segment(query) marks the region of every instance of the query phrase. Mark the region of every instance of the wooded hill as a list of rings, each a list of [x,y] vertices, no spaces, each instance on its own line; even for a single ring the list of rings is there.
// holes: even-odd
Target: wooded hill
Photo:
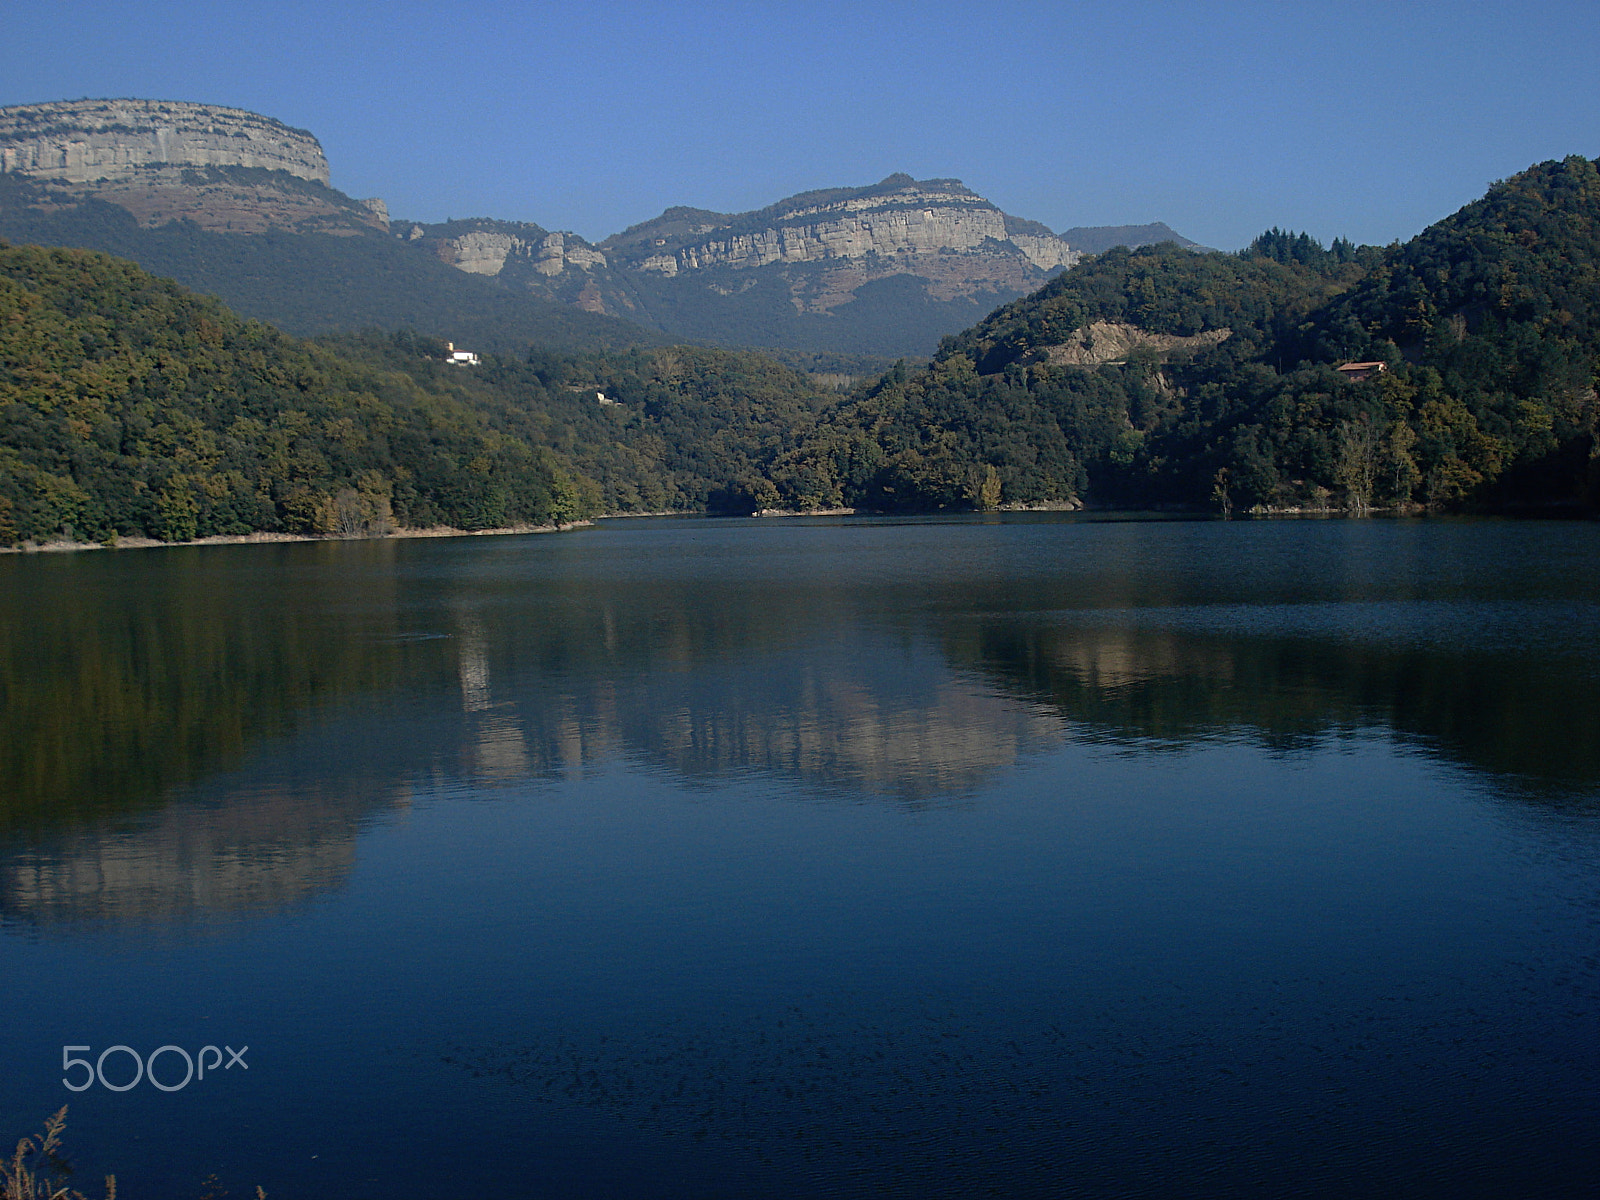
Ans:
[[[213,299],[195,296],[124,261],[91,252],[0,247],[0,541],[141,534],[171,540],[266,529],[353,533],[380,529],[390,522],[493,527],[511,522],[569,519],[577,514],[577,493],[552,456],[501,430],[442,390],[425,388],[404,374],[356,365],[262,324],[242,321]]]
[[[897,370],[830,410],[812,433],[774,464],[771,476],[788,506],[848,504],[912,510],[1048,503],[1278,510],[1470,505],[1595,507],[1600,484],[1596,455],[1596,369],[1600,359],[1600,174],[1588,159],[1575,157],[1530,168],[1405,244],[1377,250],[1271,231],[1239,255],[1197,254],[1170,245],[1106,252],[945,342],[926,371]],[[1358,383],[1335,369],[1352,361],[1382,363]]]
[[[468,369],[446,364],[444,343],[407,334],[371,334],[324,346],[295,339],[117,259],[91,252],[0,245],[0,544],[68,538],[97,541],[136,535],[175,541],[260,530],[362,535],[400,526],[448,525],[469,529],[572,520],[599,510],[703,509],[730,503],[730,489],[748,491],[789,431],[809,426],[828,398],[799,374],[757,354],[695,349],[561,355],[551,351]]]

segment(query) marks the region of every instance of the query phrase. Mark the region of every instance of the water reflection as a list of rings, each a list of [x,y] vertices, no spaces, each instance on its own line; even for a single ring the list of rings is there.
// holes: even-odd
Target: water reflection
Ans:
[[[32,926],[170,921],[287,909],[343,885],[355,864],[359,833],[375,814],[403,809],[411,802],[411,787],[371,760],[348,754],[350,729],[332,724],[263,746],[243,770],[222,772],[196,785],[176,789],[169,803],[118,815],[64,824],[26,836],[12,834],[9,854],[0,857],[0,921]],[[426,763],[420,756],[408,762],[413,774]]]
[[[162,803],[182,787],[237,764],[268,739],[291,732],[325,702],[348,695],[381,695],[420,685],[448,670],[454,652],[434,641],[397,640],[399,614],[390,545],[370,543],[356,546],[259,546],[232,557],[201,549],[13,559],[0,563],[0,823],[0,831],[43,831]]]
[[[1173,613],[1174,628],[1131,626],[1117,614],[1098,614],[1099,625],[1076,620],[1055,623],[977,622],[947,631],[942,643],[951,661],[980,670],[1018,695],[1050,704],[1089,737],[1177,746],[1204,739],[1249,737],[1270,748],[1293,749],[1360,729],[1376,728],[1456,763],[1488,774],[1500,785],[1558,794],[1593,789],[1600,781],[1600,695],[1594,687],[1593,660],[1565,654],[1486,650],[1476,637],[1455,649],[1397,639],[1184,628]]]
[[[1524,794],[1582,793],[1600,786],[1599,632],[1588,527],[1450,527],[1349,532],[1322,525],[1266,531],[1182,524],[1119,534],[1030,525],[858,528],[685,524],[563,539],[271,546],[15,560],[0,564],[0,837],[0,914],[35,923],[91,916],[137,920],[293,903],[343,879],[362,823],[422,787],[496,788],[582,779],[625,757],[695,787],[753,772],[835,794],[919,806],[964,801],[1032,755],[1083,738],[1170,749],[1224,737],[1288,750],[1363,728],[1413,742]],[[1232,562],[1217,561],[1220,536],[1237,538]],[[1525,543],[1541,536],[1552,544],[1530,560]]]
[[[285,907],[341,883],[355,862],[356,825],[324,811],[326,797],[312,791],[300,795],[257,797],[252,802],[215,809],[177,803],[139,827],[89,827],[18,853],[0,869],[0,917],[35,924],[88,920],[120,922],[162,920],[229,911],[269,911]]]

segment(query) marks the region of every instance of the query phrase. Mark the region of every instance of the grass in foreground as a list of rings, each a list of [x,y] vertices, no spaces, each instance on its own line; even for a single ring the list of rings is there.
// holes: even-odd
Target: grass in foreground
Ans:
[[[82,1192],[72,1189],[61,1181],[65,1165],[59,1153],[67,1109],[64,1105],[59,1111],[45,1121],[42,1136],[21,1138],[10,1162],[0,1162],[0,1200],[88,1200]],[[114,1176],[106,1176],[106,1200],[115,1200],[116,1185]]]

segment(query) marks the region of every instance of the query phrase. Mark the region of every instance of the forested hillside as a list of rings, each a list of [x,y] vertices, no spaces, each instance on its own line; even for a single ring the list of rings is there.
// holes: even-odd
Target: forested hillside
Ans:
[[[145,535],[170,541],[262,530],[320,534],[365,534],[400,526],[451,525],[468,529],[568,520],[595,512],[742,507],[775,495],[762,481],[764,468],[831,398],[796,372],[756,354],[690,348],[573,355],[548,350],[464,368],[446,364],[443,342],[408,334],[365,334],[322,345],[294,339],[127,263],[95,252],[0,246],[0,543]]]
[[[521,435],[567,462],[582,491],[586,511],[617,512],[708,511],[745,513],[778,503],[779,495],[767,478],[772,462],[815,424],[819,413],[837,397],[796,371],[760,353],[687,346],[573,354],[535,349],[523,357],[487,357],[481,366],[463,370],[442,363],[442,345],[404,335],[370,334],[327,342],[342,355],[408,373],[429,388],[441,389],[473,410],[515,415]]]
[[[788,502],[916,509],[1053,503],[1212,506],[1222,511],[1478,505],[1594,506],[1597,494],[1595,377],[1600,355],[1600,175],[1591,161],[1576,157],[1531,168],[1404,245],[1383,250],[1271,231],[1239,255],[1195,254],[1172,245],[1108,251],[945,342],[926,371],[896,370],[827,413],[818,429],[775,464],[773,478]],[[1380,363],[1359,380],[1335,370],[1350,361]]]
[[[577,516],[578,494],[553,455],[507,432],[444,392],[424,388],[407,375],[354,364],[258,323],[241,321],[219,303],[150,276],[130,263],[85,251],[0,247],[0,541],[141,534],[171,540],[265,529],[324,533],[373,531],[393,521],[409,525],[448,523],[473,528]]]

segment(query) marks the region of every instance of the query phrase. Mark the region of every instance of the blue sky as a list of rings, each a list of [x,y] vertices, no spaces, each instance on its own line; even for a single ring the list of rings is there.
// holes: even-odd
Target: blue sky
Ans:
[[[871,183],[893,172],[957,177],[1010,212],[1060,228],[1162,220],[1204,244],[1233,250],[1270,225],[1376,243],[1406,238],[1481,194],[1489,182],[1551,157],[1600,154],[1600,3],[1164,3],[903,2],[849,3],[404,3],[9,0],[0,47],[0,105],[92,95],[207,101],[255,110],[315,132],[329,154],[335,186],[356,196],[383,196],[395,216],[431,220],[478,215],[532,221],[597,240],[679,203],[731,212],[759,207],[802,189]]]

